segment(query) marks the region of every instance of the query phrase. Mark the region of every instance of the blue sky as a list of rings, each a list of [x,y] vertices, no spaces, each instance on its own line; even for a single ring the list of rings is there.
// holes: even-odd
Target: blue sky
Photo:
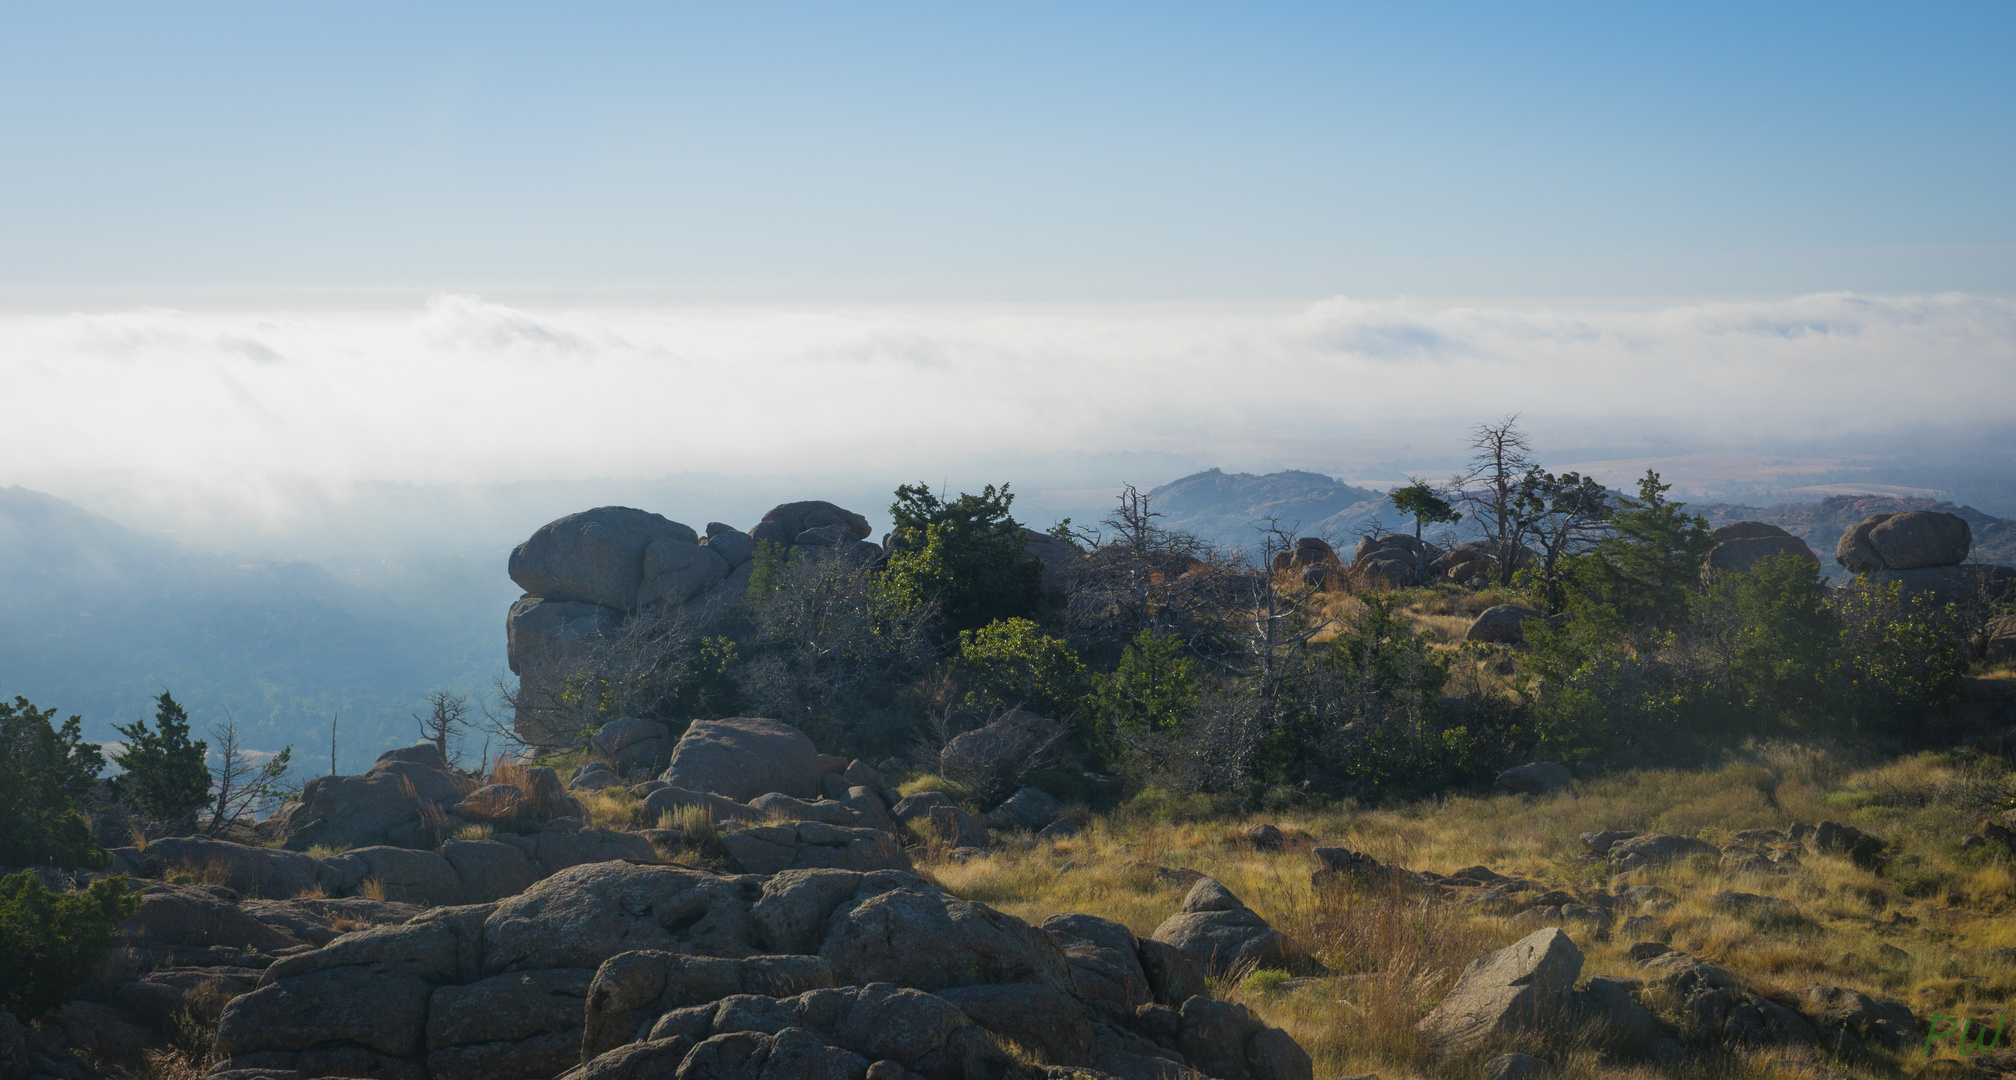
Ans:
[[[1687,297],[2016,290],[2015,5],[1063,4],[5,4],[0,14],[0,303],[18,307],[404,302],[446,290],[517,303],[1124,300],[1361,297]]]

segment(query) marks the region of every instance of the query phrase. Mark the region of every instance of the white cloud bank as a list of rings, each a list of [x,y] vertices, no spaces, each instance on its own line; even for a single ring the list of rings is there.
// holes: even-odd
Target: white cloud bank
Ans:
[[[0,381],[8,404],[0,431],[0,479],[60,469],[139,469],[172,474],[291,472],[360,479],[479,480],[688,472],[821,474],[909,469],[974,454],[1163,450],[1223,461],[1259,455],[1320,466],[1326,446],[1368,430],[1451,429],[1514,411],[1549,438],[1667,436],[1746,441],[2016,419],[2016,301],[1968,295],[1869,297],[1837,292],[1775,301],[1694,304],[1639,311],[1525,309],[1332,299],[1297,309],[1138,307],[903,307],[524,311],[457,294],[436,296],[422,312],[220,314],[163,310],[0,317]]]

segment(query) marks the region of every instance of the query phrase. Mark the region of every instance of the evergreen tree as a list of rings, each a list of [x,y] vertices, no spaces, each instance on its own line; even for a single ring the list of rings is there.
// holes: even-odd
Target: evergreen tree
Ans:
[[[890,510],[895,527],[895,550],[888,562],[888,572],[896,578],[895,591],[938,600],[947,634],[980,629],[996,621],[1032,615],[1040,598],[1042,563],[1024,554],[1028,541],[1023,526],[1010,515],[1013,497],[1005,483],[999,490],[988,484],[981,494],[965,494],[946,502],[921,484],[900,486]]]
[[[125,748],[111,757],[125,772],[114,780],[115,791],[124,802],[171,833],[185,835],[194,831],[195,812],[207,803],[212,779],[206,763],[207,742],[191,739],[187,713],[166,690],[156,698],[155,727],[150,731],[144,719],[114,729],[125,739]]]
[[[1625,500],[1612,519],[1614,532],[1598,544],[1578,575],[1585,601],[1613,608],[1624,623],[1635,628],[1664,630],[1687,616],[1692,598],[1699,590],[1702,561],[1713,544],[1705,518],[1685,513],[1685,504],[1672,502],[1664,496],[1672,485],[1661,483],[1657,473],[1649,470],[1640,482],[1637,500]]]
[[[107,859],[80,812],[105,763],[98,747],[81,737],[81,718],[73,715],[59,727],[52,725],[55,709],[38,709],[25,699],[17,696],[12,704],[0,702],[0,864],[18,866],[102,867]]]
[[[1410,478],[1410,483],[1391,492],[1389,497],[1398,513],[1411,516],[1415,519],[1414,537],[1421,540],[1424,524],[1456,523],[1462,517],[1434,486],[1418,479]]]

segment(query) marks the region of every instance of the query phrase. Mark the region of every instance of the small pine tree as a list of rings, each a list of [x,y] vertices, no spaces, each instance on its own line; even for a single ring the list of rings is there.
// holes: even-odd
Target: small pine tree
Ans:
[[[1414,537],[1421,540],[1424,525],[1459,522],[1462,517],[1434,486],[1418,479],[1411,478],[1408,485],[1394,489],[1389,496],[1396,510],[1415,519]]]
[[[111,757],[125,772],[114,780],[114,789],[120,799],[170,833],[185,835],[194,831],[196,811],[207,803],[212,779],[206,763],[207,742],[191,739],[187,712],[165,691],[156,698],[155,728],[150,731],[144,719],[114,729],[125,739],[125,748]]]
[[[1184,642],[1176,634],[1159,634],[1145,628],[1124,648],[1114,671],[1099,678],[1093,701],[1099,733],[1108,744],[1134,733],[1175,732],[1191,717],[1202,692],[1202,679],[1197,662],[1184,654]]]

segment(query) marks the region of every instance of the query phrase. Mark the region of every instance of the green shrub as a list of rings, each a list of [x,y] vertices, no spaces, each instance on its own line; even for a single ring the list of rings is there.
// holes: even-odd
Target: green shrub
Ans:
[[[959,635],[959,649],[951,666],[968,690],[964,702],[968,709],[985,714],[1023,707],[1049,717],[1068,717],[1078,712],[1088,686],[1085,666],[1064,640],[1043,634],[1034,621],[1011,617]]]
[[[1265,969],[1254,972],[1241,982],[1240,989],[1249,996],[1264,997],[1275,995],[1284,991],[1291,978],[1288,972],[1276,969]]]
[[[20,696],[11,704],[0,702],[0,865],[26,866],[103,867],[107,859],[80,812],[105,762],[97,746],[81,738],[81,718],[73,715],[58,728],[51,724],[55,709],[39,709]]]
[[[936,792],[944,794],[954,802],[962,805],[974,801],[973,792],[963,784],[935,774],[922,774],[911,779],[900,785],[897,790],[898,795],[905,798],[917,794],[927,792]]]
[[[981,494],[964,494],[947,502],[922,484],[900,486],[890,510],[894,525],[895,550],[886,563],[893,590],[917,601],[937,601],[945,629],[951,633],[978,629],[996,621],[1033,614],[1040,599],[1042,564],[1025,553],[1027,542],[1023,527],[1010,514],[1013,498],[1007,487],[986,486]]]
[[[1092,701],[1096,729],[1101,741],[1110,747],[1130,735],[1151,732],[1174,732],[1193,714],[1203,688],[1198,662],[1185,654],[1183,640],[1175,634],[1160,634],[1145,628],[1123,650],[1116,670],[1098,678]]]
[[[80,893],[55,894],[31,871],[22,871],[0,880],[0,955],[7,959],[0,967],[0,1011],[10,1012],[26,1022],[70,1001],[89,983],[94,970],[106,960],[118,939],[118,924],[138,911],[139,897],[129,891],[124,877],[102,879]]]

